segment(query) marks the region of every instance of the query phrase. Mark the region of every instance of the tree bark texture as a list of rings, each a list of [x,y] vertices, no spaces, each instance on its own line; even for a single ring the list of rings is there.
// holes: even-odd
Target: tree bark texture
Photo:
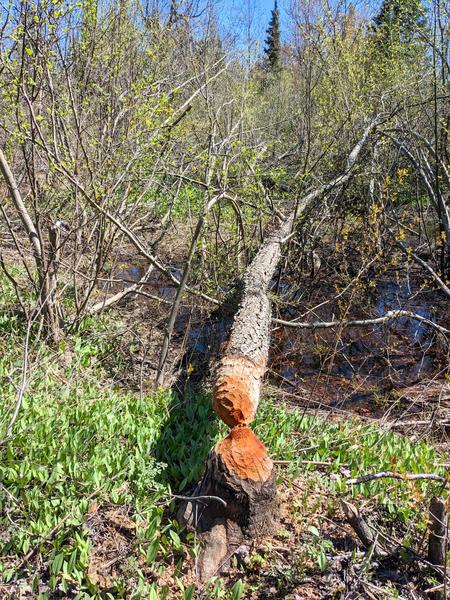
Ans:
[[[446,558],[448,543],[448,520],[446,504],[442,498],[434,496],[431,500],[429,510],[429,534],[428,557],[429,562],[440,569],[437,574],[438,581],[444,584],[443,588],[439,588],[429,595],[434,600],[444,600],[447,596],[445,583],[447,571],[447,563]]]
[[[250,428],[258,408],[262,379],[266,369],[270,339],[271,307],[268,290],[281,256],[281,245],[290,235],[296,218],[317,198],[344,185],[351,177],[353,167],[365,143],[375,126],[373,121],[367,128],[349,155],[344,173],[301,199],[289,216],[285,218],[275,233],[268,236],[245,273],[239,307],[235,316],[228,343],[218,366],[212,404],[216,413],[230,428],[229,434],[217,443],[210,453],[204,475],[189,500],[181,506],[178,515],[181,523],[195,529],[202,537],[203,545],[198,562],[198,574],[201,580],[207,580],[218,573],[245,539],[266,535],[272,527],[277,503],[274,466],[264,445]]]
[[[193,493],[193,499],[183,506],[179,515],[182,522],[195,528],[202,536],[204,542],[198,565],[200,579],[206,580],[215,575],[228,560],[244,539],[256,537],[270,530],[276,505],[276,492],[274,466],[264,445],[249,427],[254,419],[259,402],[261,382],[266,368],[270,339],[271,307],[267,292],[280,258],[282,241],[292,231],[293,215],[284,221],[275,234],[268,237],[246,271],[239,309],[236,314],[226,349],[218,366],[213,399],[213,407],[218,416],[231,428],[229,434],[214,447],[210,453],[205,473]],[[210,496],[210,500],[194,500],[195,496]],[[227,506],[218,501],[214,497],[224,500]]]
[[[39,303],[37,307],[37,314],[42,311],[47,329],[53,341],[57,342],[60,338],[60,321],[56,298],[57,278],[57,272],[59,260],[59,227],[51,226],[49,232],[50,247],[48,261],[46,258],[42,240],[38,230],[27,209],[12,171],[4,154],[0,148],[0,171],[5,181],[11,198],[32,247],[38,279],[39,289]]]
[[[445,503],[443,499],[434,497],[431,501],[429,510],[430,520],[430,525],[428,559],[431,564],[441,567],[444,567],[445,563],[447,527],[447,515]]]

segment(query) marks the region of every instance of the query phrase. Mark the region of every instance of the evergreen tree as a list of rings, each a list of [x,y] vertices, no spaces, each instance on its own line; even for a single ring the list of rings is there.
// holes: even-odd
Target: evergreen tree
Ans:
[[[374,20],[374,30],[378,35],[378,41],[383,50],[386,55],[391,57],[400,54],[413,57],[424,48],[421,39],[421,33],[423,33],[426,27],[425,10],[421,0],[383,0],[378,14]]]
[[[275,0],[274,7],[268,29],[266,30],[267,36],[265,43],[266,46],[264,50],[266,57],[266,63],[268,70],[274,73],[279,72],[281,65],[281,56],[280,58],[281,50],[280,38],[279,17],[279,11],[277,3],[277,0]]]
[[[169,28],[170,27],[176,24],[179,19],[179,14],[178,10],[177,1],[175,0],[171,0],[170,11],[168,23]]]

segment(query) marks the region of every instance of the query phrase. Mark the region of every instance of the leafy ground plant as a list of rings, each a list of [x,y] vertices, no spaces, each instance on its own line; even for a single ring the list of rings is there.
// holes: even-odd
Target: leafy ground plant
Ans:
[[[207,452],[219,435],[207,395],[181,400],[165,390],[141,398],[109,386],[98,366],[87,366],[92,357],[80,338],[74,338],[68,366],[60,365],[50,350],[42,360],[42,374],[35,376],[29,388],[13,436],[2,444],[1,482],[2,518],[2,574],[4,594],[24,588],[44,598],[56,593],[72,593],[81,597],[173,597],[175,584],[180,597],[194,597],[195,585],[188,582],[195,557],[195,540],[184,536],[170,514],[173,507],[172,490],[179,492],[198,478]],[[424,519],[418,510],[421,499],[431,491],[428,482],[414,483],[415,494],[411,495],[411,486],[404,482],[371,482],[348,493],[342,473],[344,467],[351,474],[393,468],[402,471],[443,471],[438,467],[439,457],[427,444],[412,444],[404,438],[353,422],[328,422],[310,417],[266,399],[258,418],[257,431],[268,445],[274,458],[289,462],[280,472],[280,481],[295,482],[300,473],[306,474],[306,487],[297,497],[298,514],[306,497],[311,499],[317,475],[314,463],[330,463],[322,477],[332,496],[364,494],[385,511],[391,520],[415,520],[419,526]],[[320,570],[326,571],[330,543],[318,543],[319,531],[311,522],[304,533],[311,540],[306,553],[314,557]],[[209,597],[236,597],[241,588],[234,583],[227,592],[223,581],[210,585]],[[100,548],[114,534],[120,551],[111,557]],[[2,401],[8,407],[12,390],[6,386]],[[95,345],[88,344],[96,356]]]
[[[254,429],[268,447],[274,460],[280,461],[278,474],[282,513],[280,529],[273,538],[251,549],[249,561],[236,560],[227,577],[215,578],[201,589],[195,580],[196,537],[181,530],[175,519],[175,494],[182,492],[199,479],[208,451],[225,432],[212,411],[209,394],[197,394],[181,398],[167,389],[144,394],[131,393],[111,383],[109,372],[103,368],[103,357],[110,354],[114,319],[84,322],[83,327],[58,347],[40,346],[35,356],[20,411],[11,436],[3,433],[15,403],[17,389],[15,381],[22,365],[21,338],[24,324],[6,311],[0,342],[3,352],[0,361],[2,430],[0,445],[0,565],[2,597],[59,598],[260,598],[271,589],[285,596],[313,572],[326,575],[332,567],[335,547],[316,515],[336,519],[340,498],[365,498],[364,503],[379,516],[380,522],[413,547],[426,525],[424,502],[439,488],[438,482],[374,481],[349,488],[347,478],[374,471],[425,472],[445,475],[441,457],[426,442],[417,443],[356,420],[329,420],[304,414],[299,410],[267,397],[262,403]],[[277,561],[287,548],[288,554],[279,566]],[[273,578],[280,582],[273,588]]]

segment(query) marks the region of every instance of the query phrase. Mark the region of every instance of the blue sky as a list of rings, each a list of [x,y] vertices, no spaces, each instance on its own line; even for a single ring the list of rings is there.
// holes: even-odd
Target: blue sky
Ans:
[[[238,36],[242,42],[249,36],[259,39],[259,43],[263,44],[266,35],[265,32],[268,26],[274,4],[274,0],[215,0],[215,5],[220,24],[230,35]],[[279,1],[280,19],[282,35],[284,27],[288,20],[287,16],[284,12],[283,3]]]
[[[218,7],[223,7],[224,11],[234,12],[240,9],[247,10],[249,8],[260,16],[265,16],[268,20],[270,17],[270,13],[274,4],[274,0],[216,0],[215,4]],[[281,10],[281,4],[279,1],[279,7]]]
[[[262,45],[266,36],[265,32],[268,26],[274,4],[274,0],[214,0],[215,8],[221,25],[224,31],[228,32],[232,35],[237,35],[243,42],[248,35],[249,26],[254,39],[257,38]],[[282,41],[288,39],[290,30],[292,23],[287,11],[290,4],[290,0],[278,0],[278,5],[280,13],[280,21]],[[343,6],[352,2],[362,14],[371,14],[374,8],[379,4],[381,0],[329,0],[330,7],[334,7],[340,1]]]

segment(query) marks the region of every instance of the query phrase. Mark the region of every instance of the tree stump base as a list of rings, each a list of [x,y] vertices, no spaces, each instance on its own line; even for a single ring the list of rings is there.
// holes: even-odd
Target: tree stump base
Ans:
[[[182,525],[198,533],[203,543],[198,562],[198,575],[201,581],[205,581],[216,575],[227,566],[229,559],[243,542],[268,534],[273,530],[277,504],[274,466],[268,457],[264,446],[248,427],[233,429],[228,436],[211,450],[204,475],[192,493],[192,500],[184,501],[178,512],[178,519]],[[248,445],[256,445],[258,457],[255,452],[246,478],[244,470]],[[241,458],[241,464],[236,468],[231,465],[237,456]]]

